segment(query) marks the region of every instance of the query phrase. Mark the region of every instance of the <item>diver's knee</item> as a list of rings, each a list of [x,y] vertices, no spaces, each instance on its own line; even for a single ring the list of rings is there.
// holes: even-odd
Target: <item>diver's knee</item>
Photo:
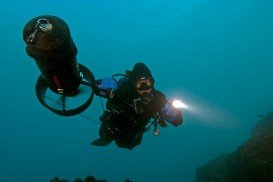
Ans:
[[[110,119],[111,115],[111,111],[109,110],[105,110],[101,116],[100,115],[99,120],[103,123],[108,122]]]
[[[99,130],[99,136],[102,138],[107,138],[105,139],[112,138],[113,138],[113,134],[109,131],[108,127],[105,125],[103,127],[103,124]]]

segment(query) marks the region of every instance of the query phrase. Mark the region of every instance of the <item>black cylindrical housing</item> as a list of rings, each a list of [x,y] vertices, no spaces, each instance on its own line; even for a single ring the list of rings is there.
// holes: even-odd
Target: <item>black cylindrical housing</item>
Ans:
[[[72,38],[70,32],[68,25],[61,19],[55,16],[48,15],[44,15],[31,19],[25,26],[23,32],[23,38],[27,46],[26,50],[29,56],[33,58],[38,66],[43,78],[47,82],[48,86],[53,92],[66,94],[75,93],[79,87],[81,82],[81,78],[78,64],[76,58],[77,52],[77,48],[74,43]]]

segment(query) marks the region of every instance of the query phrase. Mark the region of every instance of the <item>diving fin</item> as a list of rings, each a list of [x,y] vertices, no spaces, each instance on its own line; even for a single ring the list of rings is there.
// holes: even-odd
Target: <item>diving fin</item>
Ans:
[[[106,146],[110,144],[113,140],[114,139],[108,139],[108,140],[103,138],[99,138],[91,142],[91,145],[98,146]]]

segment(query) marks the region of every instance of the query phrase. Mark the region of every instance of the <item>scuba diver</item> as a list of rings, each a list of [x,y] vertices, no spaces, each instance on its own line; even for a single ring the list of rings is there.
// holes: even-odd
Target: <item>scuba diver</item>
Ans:
[[[164,127],[169,123],[175,126],[182,124],[183,119],[181,110],[173,107],[164,94],[154,88],[155,81],[148,67],[143,62],[137,62],[131,71],[126,70],[126,75],[118,81],[111,77],[100,80],[97,81],[97,89],[95,94],[108,99],[106,105],[106,109],[100,117],[101,125],[99,131],[100,138],[93,141],[90,145],[101,146],[105,146],[109,144],[113,141],[115,141],[116,145],[121,148],[132,149],[141,143],[143,135],[149,129],[148,125],[151,119],[154,119],[154,125]]]

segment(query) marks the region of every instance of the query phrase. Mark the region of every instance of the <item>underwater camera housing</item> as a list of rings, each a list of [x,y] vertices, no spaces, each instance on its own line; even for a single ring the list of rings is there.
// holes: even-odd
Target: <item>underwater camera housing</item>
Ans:
[[[72,39],[68,25],[61,19],[55,16],[49,15],[45,15],[43,16],[39,16],[30,20],[25,26],[23,32],[23,38],[26,45],[26,51],[29,56],[34,59],[41,73],[41,74],[36,83],[36,96],[41,104],[56,114],[64,116],[70,116],[78,114],[82,112],[89,107],[93,99],[94,93],[92,88],[95,86],[95,79],[91,71],[83,65],[77,63],[76,57],[78,50]],[[83,95],[82,90],[87,90],[88,96],[83,99],[85,101],[80,102],[77,99],[78,96]],[[76,106],[72,108],[67,106],[67,105],[75,102]],[[55,99],[50,98],[55,96]]]

